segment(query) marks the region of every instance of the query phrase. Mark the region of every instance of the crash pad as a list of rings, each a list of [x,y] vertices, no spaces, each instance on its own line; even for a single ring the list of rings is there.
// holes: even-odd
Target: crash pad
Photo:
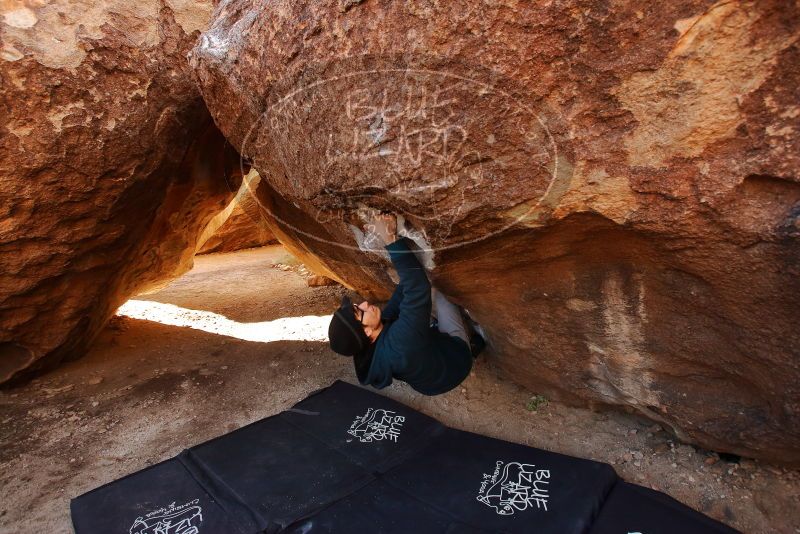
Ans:
[[[621,481],[619,481],[612,490],[589,534],[612,534],[625,533],[658,534],[735,534],[736,531],[686,506],[665,494],[651,489]]]
[[[640,532],[662,532],[649,524],[666,524],[659,514],[682,515],[681,532],[732,532],[664,495],[662,500],[620,480],[608,464],[567,456],[451,428],[394,400],[339,380],[287,410],[190,448],[173,458],[74,498],[70,506],[76,534],[102,533],[149,534],[227,534],[337,532],[431,533],[462,532],[552,533],[627,532],[641,524]],[[634,512],[626,512],[627,501],[638,503]]]

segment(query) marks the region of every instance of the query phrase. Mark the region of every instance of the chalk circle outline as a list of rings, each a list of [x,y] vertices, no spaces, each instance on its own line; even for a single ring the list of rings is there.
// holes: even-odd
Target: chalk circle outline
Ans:
[[[315,89],[323,85],[351,78],[372,76],[382,74],[421,74],[427,76],[436,76],[465,82],[498,94],[514,103],[535,119],[549,140],[552,153],[552,169],[547,186],[542,194],[526,211],[498,229],[474,238],[444,245],[427,248],[417,243],[422,252],[435,252],[457,248],[482,241],[512,228],[541,206],[554,189],[559,175],[559,153],[558,146],[546,120],[543,120],[541,111],[537,111],[527,104],[520,101],[518,97],[496,85],[465,76],[442,70],[408,67],[400,68],[380,68],[350,71],[342,74],[317,80],[297,88],[278,99],[264,110],[249,128],[242,141],[241,148],[240,165],[243,175],[250,166],[246,161],[246,148],[251,137],[258,137],[259,125],[266,124],[270,111],[303,92]],[[329,240],[296,227],[280,218],[263,204],[252,190],[251,195],[262,212],[262,217],[267,218],[263,213],[268,213],[272,218],[296,233],[327,244],[355,251],[364,251],[364,247]],[[481,70],[500,80],[508,80],[508,78],[491,70],[483,68]],[[547,113],[552,117],[560,117],[555,113]],[[310,69],[306,69],[300,76],[301,77]],[[362,59],[367,56],[358,56]]]

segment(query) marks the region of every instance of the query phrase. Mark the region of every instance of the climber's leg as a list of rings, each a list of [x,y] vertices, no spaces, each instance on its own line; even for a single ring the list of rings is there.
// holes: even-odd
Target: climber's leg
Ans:
[[[462,339],[469,345],[470,344],[469,335],[462,315],[459,307],[453,304],[439,291],[433,288],[432,292],[433,310],[438,322],[438,330],[443,333]]]

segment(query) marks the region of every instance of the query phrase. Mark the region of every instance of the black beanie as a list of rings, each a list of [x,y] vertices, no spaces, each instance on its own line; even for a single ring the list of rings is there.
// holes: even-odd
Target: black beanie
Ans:
[[[353,305],[350,299],[344,295],[340,307],[335,311],[329,326],[328,334],[330,346],[332,350],[339,354],[347,356],[354,356],[361,355],[369,347],[370,343],[369,339],[363,329],[363,325],[356,319],[353,310]]]

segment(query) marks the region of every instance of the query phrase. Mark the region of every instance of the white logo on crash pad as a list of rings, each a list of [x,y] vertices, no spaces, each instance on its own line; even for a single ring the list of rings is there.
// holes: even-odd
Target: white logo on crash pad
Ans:
[[[199,505],[200,500],[196,499],[187,503],[176,506],[175,501],[167,507],[162,507],[137,518],[129,530],[130,534],[199,534],[199,524],[203,522],[202,509]]]
[[[405,417],[388,410],[368,408],[365,415],[356,417],[347,433],[359,439],[360,442],[365,443],[376,441],[389,440],[397,442]]]
[[[516,462],[509,462],[497,461],[494,471],[490,474],[484,473],[477,500],[493,508],[500,515],[512,515],[517,511],[522,511],[534,507],[547,511],[547,505],[549,497],[549,482],[550,474],[549,470],[537,469],[535,465]]]

